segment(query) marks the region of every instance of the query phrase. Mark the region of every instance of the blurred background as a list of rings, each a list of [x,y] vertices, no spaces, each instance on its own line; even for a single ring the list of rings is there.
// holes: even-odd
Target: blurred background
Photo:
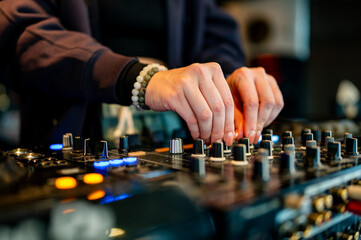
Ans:
[[[218,0],[217,4],[236,19],[240,26],[240,32],[249,66],[262,66],[276,78],[284,95],[285,106],[280,119],[310,121],[320,121],[348,119],[358,123],[361,119],[361,103],[360,99],[361,79],[360,57],[361,53],[361,16],[358,1],[352,0],[254,0]],[[160,141],[167,139],[175,134],[182,136],[182,123],[176,114],[170,113],[156,113],[150,112],[138,113],[132,109],[122,108],[116,105],[103,105],[104,117],[103,126],[106,139],[113,140],[124,134],[140,134],[145,137],[150,136]],[[19,134],[19,117],[16,94],[7,90],[4,86],[0,84],[0,144],[4,146],[17,146]]]

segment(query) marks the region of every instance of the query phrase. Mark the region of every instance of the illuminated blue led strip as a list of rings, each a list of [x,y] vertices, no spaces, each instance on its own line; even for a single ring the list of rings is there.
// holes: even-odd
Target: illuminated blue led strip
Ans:
[[[63,144],[51,144],[49,147],[50,150],[62,150],[63,148]]]
[[[128,198],[132,196],[132,194],[122,194],[118,196],[107,196],[103,198],[100,202],[100,204],[105,204],[117,201]]]
[[[128,157],[123,159],[125,165],[133,165],[137,163],[137,158],[135,157]]]
[[[109,161],[98,161],[100,162],[95,162],[93,163],[93,167],[97,169],[107,169],[105,168],[109,167]]]
[[[273,135],[272,138],[272,142],[274,142],[274,143],[279,141],[279,136],[277,135]],[[258,144],[259,142],[260,144],[260,142],[262,139],[262,134],[259,138]]]
[[[112,159],[114,160],[109,160],[110,166],[114,167],[121,166],[125,163],[124,162],[123,159]]]

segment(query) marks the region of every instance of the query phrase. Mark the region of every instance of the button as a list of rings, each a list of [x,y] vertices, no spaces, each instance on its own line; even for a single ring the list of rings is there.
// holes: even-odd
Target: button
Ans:
[[[55,187],[59,189],[71,189],[76,187],[77,186],[77,182],[75,178],[67,176],[68,177],[61,177],[56,179],[55,182]]]
[[[98,173],[87,173],[89,174],[85,174],[83,178],[83,182],[87,184],[97,184],[102,183],[104,179],[103,175],[102,175]]]

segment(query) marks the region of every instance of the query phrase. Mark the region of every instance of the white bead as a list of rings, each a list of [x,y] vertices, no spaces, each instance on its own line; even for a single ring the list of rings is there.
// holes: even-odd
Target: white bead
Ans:
[[[137,82],[134,83],[134,88],[136,89],[140,89],[141,87],[141,83]]]
[[[139,81],[140,83],[144,81],[144,77],[140,75],[138,75],[136,79],[138,83]]]
[[[139,94],[139,90],[137,89],[133,89],[132,91],[132,95],[137,96]]]
[[[142,70],[139,75],[141,76],[145,76],[147,73],[147,71]]]
[[[138,96],[132,96],[131,98],[133,102],[138,102]]]

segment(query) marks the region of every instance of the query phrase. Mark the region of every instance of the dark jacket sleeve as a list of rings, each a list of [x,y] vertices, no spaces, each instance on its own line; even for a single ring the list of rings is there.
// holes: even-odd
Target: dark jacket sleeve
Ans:
[[[122,69],[129,64],[137,61],[137,59],[116,54],[93,39],[90,35],[90,29],[86,12],[86,7],[83,1],[31,0],[2,0],[0,4],[0,63],[1,81],[10,82],[19,91],[39,91],[54,97],[81,99],[87,101],[98,101],[112,103],[122,103],[116,93],[116,85]],[[68,19],[74,19],[74,22],[67,22]],[[72,14],[67,19],[65,14]]]
[[[230,74],[236,69],[245,65],[245,57],[242,49],[238,26],[234,19],[224,12],[215,4],[213,0],[201,0],[205,6],[206,9],[205,18],[206,25],[204,33],[204,42],[199,57],[200,61],[216,61],[221,65],[225,74]]]

